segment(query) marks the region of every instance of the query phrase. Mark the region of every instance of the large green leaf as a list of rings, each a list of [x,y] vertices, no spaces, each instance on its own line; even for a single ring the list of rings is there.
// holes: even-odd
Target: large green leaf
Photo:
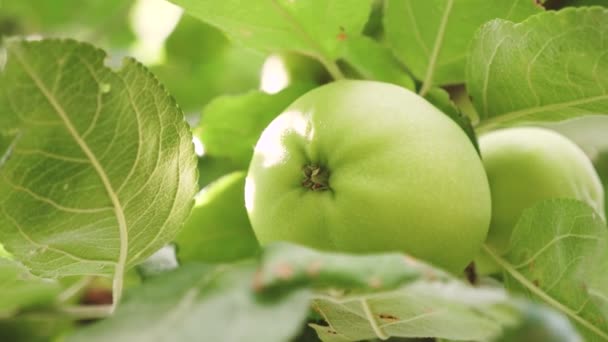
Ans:
[[[584,203],[572,200],[549,200],[541,203],[525,211],[514,229],[507,253],[503,258],[487,247],[483,248],[505,270],[505,284],[507,288],[521,292],[538,301],[545,302],[565,314],[580,327],[587,341],[604,341],[608,339],[608,277],[598,278],[597,274],[604,275],[608,262],[608,231],[600,216]]]
[[[313,307],[324,323],[311,325],[323,341],[357,341],[378,338],[385,339],[389,337],[439,337],[461,340],[488,340],[500,337],[503,331],[508,331],[508,337],[520,337],[519,342],[537,342],[532,337],[564,335],[564,341],[574,342],[576,334],[564,316],[542,307],[510,298],[503,289],[486,286],[472,287],[453,276],[431,266],[401,254],[355,255],[317,251],[288,243],[277,243],[265,248],[260,267],[255,278],[255,288],[262,293],[278,293],[303,288],[315,289]]]
[[[178,256],[181,261],[195,260],[210,262],[226,262],[254,256],[259,251],[259,245],[254,234],[247,215],[244,198],[245,172],[236,172],[225,176],[212,183],[198,195],[194,209],[176,239],[178,250]]]
[[[371,0],[342,0],[338,1],[318,0],[303,1],[279,0],[246,1],[242,0],[225,0],[221,1],[207,0],[171,0],[181,6],[190,14],[223,30],[232,39],[251,47],[265,52],[280,51],[294,51],[315,57],[327,64],[331,64],[338,57],[341,43],[350,36],[356,36],[362,31],[371,9]]]
[[[16,310],[26,308],[30,306],[40,306],[50,303],[54,300],[54,296],[58,294],[60,290],[60,284],[53,280],[39,278],[33,275],[22,265],[15,261],[0,258],[0,282],[2,290],[0,292],[0,320],[7,317],[11,316]]]
[[[301,290],[270,298],[262,298],[255,293],[252,287],[256,265],[248,264],[215,267],[198,264],[187,264],[175,271],[158,276],[137,289],[126,293],[124,303],[113,317],[79,331],[68,339],[67,342],[126,341],[168,341],[211,341],[234,342],[249,341],[282,342],[287,341],[296,334],[303,323],[307,314],[310,295],[307,290]]]
[[[547,12],[536,15],[519,24],[501,20],[492,20],[479,30],[471,46],[467,70],[467,87],[481,119],[480,130],[523,121],[556,121],[584,115],[608,113],[608,33],[608,10],[597,7],[589,8],[571,8],[556,12]]]
[[[322,316],[329,326],[312,325],[317,331],[339,336],[346,341],[357,341],[378,338],[385,339],[390,336],[403,337],[436,337],[457,340],[488,340],[501,334],[503,324],[516,324],[516,317],[504,312],[498,304],[506,302],[507,298],[501,290],[491,290],[475,289],[456,282],[449,283],[421,281],[391,292],[384,292],[371,296],[345,296],[341,299],[330,296],[317,296],[312,307]]]
[[[422,80],[422,87],[420,92],[423,96],[433,86],[449,84],[463,83],[465,79],[465,67],[468,45],[478,27],[486,21],[496,18],[502,18],[518,21],[542,9],[531,0],[517,0],[509,1],[495,0],[491,1],[485,0],[387,0],[384,20],[386,35],[397,56],[409,67],[418,80]]]
[[[149,256],[173,238],[189,213],[196,188],[196,162],[189,130],[177,105],[153,76],[141,65],[131,59],[126,59],[121,69],[114,71],[103,65],[105,53],[88,45],[71,41],[44,40],[37,42],[14,41],[7,45],[8,61],[0,79],[0,128],[16,132],[0,172],[0,239],[8,251],[28,266],[34,274],[50,277],[84,274],[99,275],[115,275],[115,296],[119,297],[124,270]]]
[[[316,251],[312,249],[288,243],[277,243],[267,247],[264,251],[260,269],[256,278],[256,286],[259,290],[270,291],[280,288],[308,287],[318,289],[330,289],[364,292],[375,292],[392,290],[402,285],[410,283],[423,277],[446,278],[446,274],[410,257],[395,253],[359,255]]]

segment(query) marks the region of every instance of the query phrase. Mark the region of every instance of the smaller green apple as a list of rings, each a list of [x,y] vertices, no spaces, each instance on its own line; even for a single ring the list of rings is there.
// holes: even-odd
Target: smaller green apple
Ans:
[[[540,201],[555,198],[567,198],[576,199],[587,203],[603,216],[604,200],[604,191],[599,178],[589,158],[578,146],[565,137],[553,131],[543,128],[522,127],[497,130],[481,136],[478,140],[491,191],[492,205],[492,217],[487,243],[502,254],[508,246],[512,231],[523,211]]]

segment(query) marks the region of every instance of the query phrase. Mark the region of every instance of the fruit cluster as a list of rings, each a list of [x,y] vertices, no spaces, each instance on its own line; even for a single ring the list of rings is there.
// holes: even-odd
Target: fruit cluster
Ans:
[[[257,143],[246,181],[246,205],[256,236],[262,244],[278,241],[291,241],[324,250],[366,253],[388,251],[401,251],[456,272],[460,271],[476,257],[484,241],[501,253],[507,248],[512,230],[523,210],[544,199],[571,198],[584,201],[601,213],[604,199],[602,184],[590,161],[580,148],[563,136],[543,128],[511,128],[494,131],[479,137],[481,158],[471,141],[459,126],[423,98],[398,86],[372,81],[338,81],[313,90],[299,98],[268,126]],[[477,261],[491,272],[487,260],[477,256]]]

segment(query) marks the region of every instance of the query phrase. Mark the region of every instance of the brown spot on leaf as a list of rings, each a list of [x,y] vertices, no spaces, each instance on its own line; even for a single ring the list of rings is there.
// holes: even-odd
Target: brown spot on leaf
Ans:
[[[380,278],[376,277],[371,277],[368,283],[368,284],[370,288],[378,289],[381,288],[382,284],[382,280]]]
[[[306,269],[307,274],[311,277],[316,277],[320,272],[321,266],[322,268],[322,263],[320,260],[316,260],[309,264]]]
[[[279,263],[274,270],[275,276],[276,274],[278,278],[282,280],[288,280],[293,277],[294,271],[293,267],[287,263]]]
[[[339,32],[336,38],[338,39],[336,40],[342,41],[346,40],[348,37],[346,33],[345,34],[345,29],[342,27],[340,27],[340,34]]]
[[[327,329],[326,332],[333,335],[336,335],[337,333],[335,330],[331,329]]]
[[[399,318],[393,315],[389,314],[379,314],[379,318],[385,321],[392,322],[399,321]]]
[[[533,282],[533,284],[537,287],[541,286],[540,285],[540,281],[538,279],[534,279]]]

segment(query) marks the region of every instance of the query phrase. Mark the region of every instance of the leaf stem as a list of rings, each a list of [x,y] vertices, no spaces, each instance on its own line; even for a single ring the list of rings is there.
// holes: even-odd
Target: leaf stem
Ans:
[[[422,86],[419,92],[419,96],[425,96],[432,86],[435,68],[436,66],[438,57],[444,38],[448,20],[453,6],[454,0],[448,0],[441,19],[440,25],[438,29],[436,37],[435,42],[423,82]]]
[[[561,311],[580,324],[604,339],[608,341],[608,334],[577,314],[577,313],[555,299],[528,280],[524,275],[519,272],[508,262],[500,256],[496,254],[493,250],[486,245],[483,245],[482,249],[489,256],[500,266],[514,278],[521,283],[524,287],[544,301],[558,310]]]
[[[371,309],[366,299],[361,299],[360,302],[362,306],[364,312],[374,332],[379,339],[383,340],[387,340],[390,336],[387,335],[378,324],[374,315],[373,314]]]
[[[329,59],[325,57],[319,57],[318,59],[324,66],[334,80],[338,80],[345,79],[344,75],[335,61]]]
[[[73,306],[59,307],[58,310],[59,312],[64,314],[73,318],[82,319],[95,319],[106,318],[112,315],[113,309],[113,305],[96,305],[94,306]]]

